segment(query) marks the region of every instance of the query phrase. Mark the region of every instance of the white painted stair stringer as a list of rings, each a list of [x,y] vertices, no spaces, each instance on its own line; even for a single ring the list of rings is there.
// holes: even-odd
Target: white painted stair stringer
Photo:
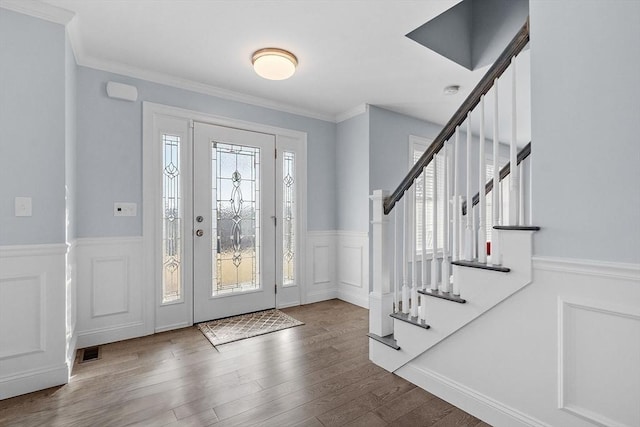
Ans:
[[[395,350],[371,339],[369,345],[370,360],[389,371],[394,372],[479,317],[529,284],[532,278],[532,231],[495,230],[500,236],[503,252],[503,265],[511,269],[508,273],[467,267],[453,266],[455,274],[460,283],[461,297],[467,300],[465,305],[437,298],[428,298],[426,321],[432,328],[424,329],[399,320],[394,319],[394,337],[401,350]]]

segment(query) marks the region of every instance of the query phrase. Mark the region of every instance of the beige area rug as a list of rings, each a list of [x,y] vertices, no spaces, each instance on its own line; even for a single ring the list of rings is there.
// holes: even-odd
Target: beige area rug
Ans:
[[[298,326],[305,324],[276,309],[263,311],[201,323],[197,325],[200,330],[214,346],[224,344]]]

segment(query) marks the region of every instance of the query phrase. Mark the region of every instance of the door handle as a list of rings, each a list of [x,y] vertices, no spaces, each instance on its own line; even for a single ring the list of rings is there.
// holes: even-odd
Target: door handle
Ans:
[[[202,237],[204,235],[204,231],[202,229],[198,229],[195,234],[197,235],[195,236]]]

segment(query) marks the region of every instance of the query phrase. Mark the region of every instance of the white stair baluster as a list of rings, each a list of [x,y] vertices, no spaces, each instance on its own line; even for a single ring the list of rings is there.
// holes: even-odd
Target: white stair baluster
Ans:
[[[398,222],[397,218],[398,214],[398,209],[394,209],[394,251],[393,268],[394,304],[394,308],[393,312],[396,313],[399,311],[399,284],[400,280],[398,272],[398,250],[397,246],[398,242]]]
[[[407,225],[409,222],[409,214],[407,200],[408,195],[405,192],[403,199],[403,214],[404,218],[403,225],[403,237],[402,278],[402,313],[407,314],[409,313],[409,298],[410,290],[408,284],[408,267],[407,248],[408,244]]]
[[[497,77],[494,81],[494,103],[493,126],[493,178],[492,201],[492,225],[496,226],[500,225],[501,206],[500,189],[500,185],[499,138],[499,125],[498,84]],[[491,263],[495,265],[501,265],[501,260],[499,230],[493,229],[491,243]]]
[[[423,187],[422,186],[423,196],[422,227],[422,289],[424,290],[428,287],[426,254],[427,250],[426,232],[427,222],[427,168],[426,165],[423,169],[422,179]],[[420,301],[419,320],[424,323],[426,322],[427,304],[427,299],[424,295],[420,295]]]
[[[449,176],[450,169],[449,164],[449,142],[446,141],[443,148],[444,161],[443,162],[443,214],[443,240],[442,244],[443,248],[443,257],[441,267],[441,290],[444,292],[449,292],[450,277],[449,250],[449,227],[450,223],[449,218],[449,207],[450,199],[449,195],[450,191],[449,186],[450,181]]]
[[[479,189],[479,201],[478,206],[479,210],[478,221],[479,225],[478,232],[478,262],[482,263],[486,263],[487,258],[486,247],[486,238],[487,234],[486,229],[486,198],[485,194],[486,172],[485,141],[485,110],[484,95],[482,95],[480,99],[480,130],[479,153],[479,173],[478,177]]]
[[[427,251],[426,234],[426,221],[427,217],[426,213],[427,209],[427,198],[426,194],[427,190],[426,186],[427,182],[427,166],[423,167],[422,180],[422,214],[421,223],[422,221],[421,239],[422,243],[421,248],[421,289],[426,289],[428,285],[427,278],[427,268],[426,255]]]
[[[460,153],[459,146],[459,125],[455,130],[455,140],[452,154],[453,160],[453,166],[452,177],[454,185],[453,186],[453,196],[451,201],[452,217],[452,248],[451,255],[453,261],[457,261],[460,259],[460,255],[459,212],[460,207],[458,203],[459,187],[459,178],[458,174],[459,168],[459,157]]]
[[[471,147],[472,143],[471,124],[471,112],[467,112],[467,124],[466,129],[467,135],[466,158],[466,217],[465,240],[465,248],[464,259],[468,261],[473,261],[473,243],[472,220],[472,205],[471,182]]]
[[[438,154],[434,154],[432,161],[433,166],[432,195],[432,250],[431,273],[431,290],[435,291],[438,290],[438,272],[437,259],[438,237],[437,211],[438,199],[438,171],[437,164]]]
[[[510,172],[509,217],[509,225],[519,225],[519,214],[518,210],[520,202],[520,198],[518,193],[519,187],[519,173],[517,163],[517,110],[516,87],[516,68],[515,57],[511,58],[512,78],[512,106],[510,153]]]
[[[416,197],[416,181],[414,181],[409,193],[413,208],[411,214],[412,221],[411,222],[411,238],[409,239],[411,244],[410,248],[411,254],[412,274],[411,281],[412,285],[411,290],[411,300],[410,313],[411,317],[418,317],[418,284],[417,277],[416,254],[416,241],[417,219],[415,214],[417,202]]]
[[[518,174],[519,180],[519,205],[518,209],[519,215],[519,225],[526,225],[525,218],[525,208],[524,203],[525,199],[524,188],[524,173],[525,163],[524,161],[519,164],[519,176]]]

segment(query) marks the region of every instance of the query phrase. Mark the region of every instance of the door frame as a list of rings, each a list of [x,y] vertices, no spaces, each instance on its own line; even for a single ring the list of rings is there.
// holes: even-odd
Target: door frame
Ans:
[[[299,220],[297,224],[299,249],[297,259],[297,282],[295,286],[281,288],[281,280],[278,276],[278,293],[276,297],[276,307],[280,308],[302,304],[305,300],[307,213],[307,134],[304,132],[226,117],[145,101],[143,105],[143,193],[142,197],[143,247],[143,281],[145,285],[146,302],[143,308],[145,322],[148,326],[149,333],[165,331],[193,325],[193,281],[184,283],[184,299],[168,304],[161,304],[161,291],[158,285],[161,262],[159,238],[160,222],[156,207],[160,202],[162,195],[160,176],[160,159],[161,151],[158,142],[157,125],[159,121],[169,119],[182,124],[182,129],[187,129],[185,141],[191,149],[193,142],[193,122],[198,122],[256,132],[271,134],[275,136],[278,150],[295,147],[298,182],[297,198]],[[191,207],[187,207],[185,214],[185,250],[190,252],[193,216],[190,212]],[[185,277],[192,277],[192,267],[186,266],[189,271],[185,273]],[[281,269],[276,256],[277,275]],[[276,174],[282,169],[276,166]],[[280,152],[276,161],[281,161]],[[277,242],[280,232],[276,236]]]

